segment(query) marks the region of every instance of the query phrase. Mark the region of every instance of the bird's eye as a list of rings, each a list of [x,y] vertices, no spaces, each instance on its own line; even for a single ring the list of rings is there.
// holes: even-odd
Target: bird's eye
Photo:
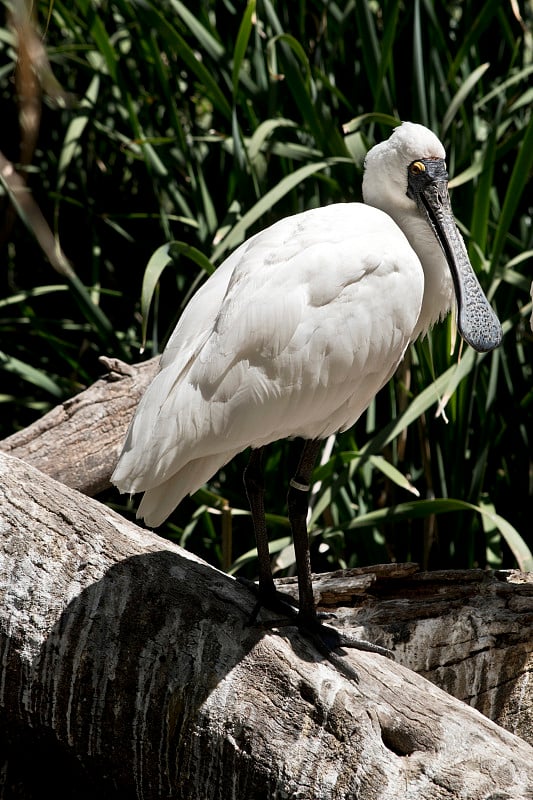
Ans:
[[[415,161],[410,165],[409,169],[412,175],[419,175],[427,170],[423,162],[419,161]]]

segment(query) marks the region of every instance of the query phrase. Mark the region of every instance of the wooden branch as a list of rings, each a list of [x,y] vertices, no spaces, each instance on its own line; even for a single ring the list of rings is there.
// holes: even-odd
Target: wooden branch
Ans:
[[[0,454],[0,706],[2,718],[55,742],[82,764],[96,789],[107,797],[175,799],[197,797],[365,799],[528,797],[533,794],[533,748],[401,665],[377,655],[351,651],[346,657],[359,673],[359,684],[351,683],[293,629],[281,628],[279,635],[247,624],[254,601],[246,588],[171,543],[142,530],[95,501],[86,498],[14,458]],[[384,629],[382,637],[403,638],[401,627]],[[9,763],[2,775],[10,779]]]
[[[530,685],[532,608],[530,578],[506,573],[488,578],[486,573],[473,571],[419,574],[416,565],[383,565],[366,569],[346,571],[318,578],[315,589],[316,600],[324,606],[347,606],[336,612],[339,624],[349,628],[359,627],[362,612],[371,631],[370,638],[379,637],[385,644],[387,625],[393,624],[392,635],[401,627],[403,640],[395,643],[396,656],[402,663],[481,711],[494,721],[533,744],[533,689]],[[114,359],[101,358],[109,373],[93,386],[55,409],[33,425],[1,442],[0,449],[18,456],[66,484],[87,494],[93,494],[107,487],[131,417],[141,395],[157,370],[158,358],[132,367]],[[296,596],[296,579],[286,579],[279,584]],[[380,600],[379,607],[372,604],[375,627],[369,615],[369,596]]]
[[[92,497],[110,486],[110,477],[118,459],[130,420],[142,395],[157,371],[159,357],[131,366],[119,360],[101,357],[100,360],[108,370],[108,374],[86,390],[56,407],[42,418],[25,429],[14,434],[0,442],[0,450],[23,460],[55,479]]]
[[[468,703],[508,730],[520,736],[533,745],[533,686],[531,680],[533,669],[533,574],[514,570],[500,571],[466,570],[421,572],[416,564],[386,564],[315,576],[314,587],[315,602],[324,610],[334,609],[338,626],[360,637],[368,638],[394,650],[396,660],[429,680],[455,697]],[[297,578],[278,579],[278,587],[297,599]]]

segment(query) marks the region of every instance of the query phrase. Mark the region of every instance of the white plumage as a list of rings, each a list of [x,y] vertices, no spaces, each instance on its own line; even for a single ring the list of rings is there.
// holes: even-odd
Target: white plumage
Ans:
[[[161,359],[161,370],[141,400],[112,480],[122,492],[145,492],[138,514],[151,526],[158,526],[188,493],[194,492],[240,451],[292,436],[314,440],[351,427],[395,371],[409,344],[449,311],[454,299],[454,281],[436,232],[440,220],[429,218],[416,192],[419,168],[411,165],[422,163],[423,172],[443,164],[444,150],[436,135],[420,125],[405,123],[367,154],[363,187],[365,204],[347,203],[318,208],[283,219],[245,242],[223,263],[193,297],[182,316]],[[487,325],[497,326],[475,279],[474,299],[467,293],[465,302],[487,318]],[[490,349],[498,336],[494,332],[477,349]],[[456,230],[452,250],[465,250]],[[466,252],[459,254],[462,270]],[[407,182],[410,168],[414,183]]]

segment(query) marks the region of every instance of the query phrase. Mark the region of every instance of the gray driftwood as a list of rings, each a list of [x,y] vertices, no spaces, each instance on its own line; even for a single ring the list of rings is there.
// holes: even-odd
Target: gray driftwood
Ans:
[[[348,680],[293,629],[279,628],[279,634],[247,624],[253,600],[246,588],[187,553],[9,455],[0,455],[0,707],[8,757],[2,773],[4,797],[45,796],[47,776],[53,776],[54,797],[191,798],[356,798],[533,798],[533,750],[527,743],[399,663],[369,653],[353,652],[346,655],[360,676],[357,684]],[[364,600],[356,621],[366,632],[394,645],[400,657],[403,639],[426,649],[428,671],[436,667],[439,621],[428,612],[420,622],[428,635],[414,638],[408,611],[409,592],[401,598],[397,589],[404,579],[423,608],[425,579],[407,567],[404,577],[361,577],[373,587],[381,580],[381,601],[373,602],[371,593],[349,590]],[[486,605],[505,595],[509,609],[515,604],[517,628],[526,620],[531,597],[506,580],[498,580],[503,592],[484,590]],[[450,654],[456,645],[457,671],[463,667],[460,641],[474,638],[467,626],[461,634],[440,626],[444,669],[452,671]],[[437,604],[448,588],[437,581],[431,590]],[[475,595],[458,591],[453,606],[459,607]],[[491,643],[478,631],[479,647],[490,652]],[[27,787],[33,778],[41,792],[31,796]],[[17,744],[22,743],[27,760],[21,765]],[[70,791],[58,789],[67,774]],[[482,588],[486,579],[467,582]],[[35,764],[45,766],[37,776]]]
[[[106,375],[84,391],[56,407],[33,424],[0,442],[0,450],[18,457],[59,481],[92,497],[110,486],[110,477],[119,455],[131,417],[142,395],[157,371],[159,357],[131,366],[117,359],[102,357],[100,360],[106,370]]]
[[[393,649],[396,660],[477,709],[502,726],[533,744],[533,574],[515,570],[501,571],[464,570],[421,572],[416,564],[386,564],[316,576],[314,584],[315,601],[325,610],[334,609],[338,625]],[[297,598],[296,578],[278,580],[279,588]]]

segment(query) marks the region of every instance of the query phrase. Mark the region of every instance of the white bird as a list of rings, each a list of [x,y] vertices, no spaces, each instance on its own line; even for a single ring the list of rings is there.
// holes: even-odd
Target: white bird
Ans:
[[[150,526],[159,526],[188,493],[193,493],[238,453],[251,446],[253,453],[244,477],[258,546],[260,596],[268,601],[274,594],[264,510],[261,458],[264,445],[292,436],[305,439],[301,462],[288,490],[288,508],[296,554],[300,598],[297,625],[320,631],[313,600],[306,517],[309,483],[322,438],[351,427],[394,373],[409,344],[447,314],[456,301],[459,333],[478,351],[487,351],[499,345],[503,333],[470,265],[462,237],[454,223],[449,200],[444,148],[438,138],[424,126],[407,122],[394,129],[389,139],[373,147],[366,156],[363,183],[363,203],[337,203],[285,218],[243,243],[193,296],[176,327],[161,358],[160,371],[140,402],[112,480],[122,492],[145,492],[137,513]],[[337,639],[332,644],[359,645]]]

